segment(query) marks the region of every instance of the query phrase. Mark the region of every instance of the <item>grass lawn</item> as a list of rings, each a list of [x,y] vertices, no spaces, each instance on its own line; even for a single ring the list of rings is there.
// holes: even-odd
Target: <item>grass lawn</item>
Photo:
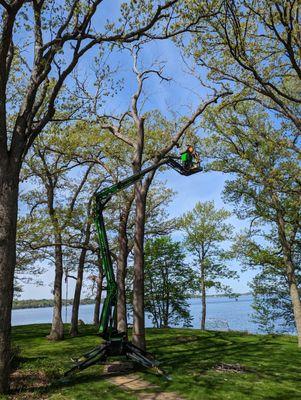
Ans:
[[[185,399],[206,400],[257,400],[261,399],[270,400],[301,400],[301,350],[298,350],[296,337],[287,336],[251,335],[235,332],[205,332],[189,329],[147,329],[148,350],[154,353],[165,369],[173,377],[171,381],[164,380],[148,371],[140,371],[144,379],[154,383],[164,391],[177,393]],[[81,336],[71,339],[66,333],[66,340],[59,342],[50,342],[45,338],[51,326],[46,324],[13,327],[14,346],[18,346],[21,352],[18,370],[14,374],[15,392],[9,397],[4,397],[0,399],[27,399],[78,400],[137,399],[137,394],[124,391],[120,387],[112,385],[102,374],[103,366],[97,366],[90,368],[75,375],[66,382],[56,382],[62,373],[70,367],[70,357],[80,355],[100,342],[93,326],[81,326]],[[239,364],[243,371],[237,372],[220,370],[220,366],[227,368]]]

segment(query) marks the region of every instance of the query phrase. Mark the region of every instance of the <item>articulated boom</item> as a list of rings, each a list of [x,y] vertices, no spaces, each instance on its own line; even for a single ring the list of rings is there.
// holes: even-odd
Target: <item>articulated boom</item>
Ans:
[[[99,329],[99,334],[106,342],[85,354],[75,362],[75,366],[66,372],[65,376],[71,373],[105,361],[109,356],[124,356],[146,367],[152,368],[157,367],[158,363],[150,354],[145,352],[138,348],[128,341],[126,332],[118,332],[117,327],[117,288],[107,236],[103,215],[104,208],[112,196],[132,185],[143,178],[146,174],[158,168],[163,165],[168,165],[182,175],[188,176],[201,171],[201,168],[193,163],[193,158],[191,157],[190,162],[182,164],[172,157],[168,157],[130,177],[123,180],[107,188],[102,189],[94,194],[94,210],[95,220],[103,269],[107,284],[106,290],[107,294],[103,304]]]

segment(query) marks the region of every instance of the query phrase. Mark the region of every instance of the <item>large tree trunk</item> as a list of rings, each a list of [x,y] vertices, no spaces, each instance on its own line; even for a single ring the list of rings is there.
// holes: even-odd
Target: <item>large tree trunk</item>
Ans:
[[[288,272],[289,287],[293,310],[298,337],[298,346],[301,347],[301,305],[299,292],[298,287],[296,281],[296,277],[294,273]],[[290,267],[289,270],[291,269]]]
[[[136,185],[135,192],[136,212],[134,246],[134,268],[133,291],[133,343],[142,350],[146,349],[145,334],[144,299],[144,242],[146,198],[143,193],[141,184],[140,182]]]
[[[298,340],[298,346],[301,347],[301,307],[300,296],[298,288],[297,281],[295,273],[295,267],[292,258],[290,247],[286,241],[282,241],[282,246],[284,254],[284,258],[286,266],[286,273],[288,281],[289,286],[289,290],[291,299],[293,312],[294,316],[295,324],[297,330]]]
[[[117,328],[119,332],[127,333],[127,325],[126,302],[126,293],[125,282],[127,266],[127,262],[129,250],[128,248],[127,227],[128,219],[131,207],[132,202],[129,202],[121,211],[120,216],[118,238],[119,247],[119,251],[117,263],[117,284],[118,288],[117,311]]]
[[[86,249],[82,249],[79,260],[76,283],[73,302],[72,307],[71,324],[70,331],[70,335],[74,337],[78,335],[78,319],[80,302],[82,286],[83,279],[83,275],[84,267],[85,263]]]
[[[301,347],[301,305],[299,292],[296,278],[295,273],[295,268],[293,260],[292,251],[291,245],[287,237],[286,226],[284,218],[281,212],[281,207],[279,207],[279,201],[275,194],[273,194],[272,198],[276,207],[277,213],[277,217],[278,235],[281,245],[284,257],[285,264],[286,268],[286,274],[288,279],[290,295],[291,299],[295,322],[298,338],[298,346]]]
[[[51,330],[47,338],[51,340],[59,340],[63,339],[64,333],[63,329],[62,312],[62,290],[63,268],[63,259],[61,242],[62,242],[60,234],[55,234],[55,241],[56,242],[55,249],[55,270],[54,289],[53,291],[54,295],[54,299],[53,316]]]
[[[93,321],[94,325],[98,326],[100,321],[100,309],[102,293],[103,273],[101,258],[99,256],[98,260],[98,264],[99,270],[98,278],[96,282],[97,286],[96,287],[96,294],[95,299],[94,314]]]
[[[206,320],[206,294],[205,275],[205,268],[203,264],[201,264],[201,287],[202,305],[202,311],[201,326],[201,330],[205,330]]]
[[[78,335],[78,319],[80,302],[81,294],[83,279],[83,274],[86,257],[88,244],[89,244],[91,232],[91,224],[92,223],[88,222],[86,228],[85,238],[81,252],[79,260],[78,268],[77,273],[77,277],[74,296],[72,308],[70,335],[74,337]]]
[[[18,194],[19,170],[12,170],[8,160],[3,159],[1,154],[0,165],[0,393],[4,393],[8,391],[9,387],[10,362],[11,324],[11,315],[13,296],[13,290],[14,274],[16,259],[16,234]]]

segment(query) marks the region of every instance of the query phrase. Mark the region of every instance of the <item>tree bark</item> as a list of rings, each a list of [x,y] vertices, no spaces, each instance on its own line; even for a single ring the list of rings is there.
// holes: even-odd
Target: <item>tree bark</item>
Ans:
[[[55,268],[54,291],[53,289],[54,299],[53,316],[51,330],[47,338],[50,340],[59,340],[63,339],[64,333],[63,329],[62,312],[62,290],[63,268],[63,261],[62,244],[61,246],[62,241],[61,234],[57,233],[55,236]]]
[[[83,279],[83,273],[85,260],[83,260],[83,251],[82,249],[81,253],[78,266],[76,283],[73,302],[72,306],[71,325],[70,330],[70,334],[73,338],[74,337],[78,335],[78,319],[80,302],[82,285]]]
[[[201,326],[201,330],[205,330],[206,322],[206,295],[205,276],[205,268],[203,264],[201,264],[201,286],[202,304],[202,311]]]
[[[295,272],[295,267],[293,259],[291,244],[287,236],[285,219],[281,211],[282,209],[281,205],[277,196],[273,192],[272,198],[276,211],[277,219],[278,235],[281,245],[284,257],[285,262],[287,279],[288,279],[289,289],[292,305],[297,332],[298,338],[298,347],[301,347],[301,304],[298,286],[296,277]]]
[[[101,258],[99,256],[99,273],[97,281],[97,286],[95,299],[94,314],[93,321],[94,325],[98,326],[100,321],[100,309],[102,293],[103,272],[101,261]]]
[[[53,291],[54,299],[53,314],[51,330],[47,338],[50,340],[59,340],[63,339],[64,334],[62,316],[62,291],[63,269],[63,262],[62,239],[61,228],[56,214],[56,210],[54,204],[55,191],[57,180],[53,178],[48,170],[46,168],[46,176],[47,180],[45,184],[47,195],[47,203],[49,216],[51,220],[54,233],[55,247],[54,246],[55,266],[55,270],[54,287]],[[40,156],[43,162],[44,166],[46,166],[45,158]]]
[[[293,311],[294,315],[298,338],[298,347],[301,347],[301,305],[299,292],[298,287],[296,281],[296,277],[294,272],[289,272],[291,271],[291,267],[287,267],[287,272],[289,283],[289,287],[292,304]]]
[[[9,382],[11,350],[11,315],[13,296],[13,291],[14,275],[16,259],[16,230],[17,220],[18,198],[19,169],[11,168],[8,158],[0,156],[0,192],[0,393],[6,393],[9,389]]]
[[[144,297],[144,242],[145,220],[146,199],[143,193],[141,181],[136,186],[135,190],[136,208],[135,233],[134,242],[134,268],[133,291],[133,344],[143,350],[146,348],[145,335]]]
[[[78,265],[77,276],[73,302],[72,308],[71,325],[70,330],[70,334],[73,338],[78,335],[78,319],[80,302],[81,294],[83,279],[83,275],[86,257],[87,251],[87,246],[89,242],[91,234],[91,224],[92,223],[88,222],[86,228],[85,238],[81,252]]]
[[[285,263],[286,267],[286,273],[288,281],[290,294],[292,305],[295,322],[296,330],[297,328],[298,343],[298,347],[301,347],[301,305],[300,296],[295,273],[295,267],[292,258],[290,246],[280,232],[280,238],[283,250]]]
[[[155,174],[153,170],[147,177],[143,183],[138,182],[135,187],[135,204],[136,208],[135,225],[134,248],[133,246],[134,254],[134,268],[133,291],[133,343],[142,350],[146,350],[145,331],[144,300],[144,240],[145,232],[146,206],[147,194]],[[141,169],[141,163],[139,169]]]
[[[117,285],[118,289],[117,310],[117,328],[119,332],[127,333],[127,325],[126,302],[126,293],[125,282],[127,266],[127,262],[129,251],[128,247],[127,226],[130,211],[131,207],[132,201],[128,201],[121,211],[120,216],[118,238],[119,248],[119,252],[117,262]]]

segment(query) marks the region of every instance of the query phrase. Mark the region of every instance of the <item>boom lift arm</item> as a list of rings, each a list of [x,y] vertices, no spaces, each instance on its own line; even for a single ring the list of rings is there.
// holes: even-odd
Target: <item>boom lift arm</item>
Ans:
[[[75,361],[75,365],[64,374],[66,376],[73,372],[84,369],[92,365],[104,362],[110,356],[125,356],[142,365],[150,368],[157,367],[158,363],[150,354],[145,352],[138,348],[128,341],[126,332],[119,332],[117,329],[117,288],[107,236],[103,215],[105,207],[112,197],[120,191],[126,189],[140,180],[148,173],[164,165],[168,165],[182,175],[188,176],[201,171],[200,165],[195,165],[193,157],[189,163],[180,163],[176,157],[167,157],[159,162],[111,186],[98,191],[94,195],[94,220],[96,226],[103,269],[107,284],[106,290],[107,294],[103,304],[99,328],[99,335],[105,340],[104,344],[98,346]]]

